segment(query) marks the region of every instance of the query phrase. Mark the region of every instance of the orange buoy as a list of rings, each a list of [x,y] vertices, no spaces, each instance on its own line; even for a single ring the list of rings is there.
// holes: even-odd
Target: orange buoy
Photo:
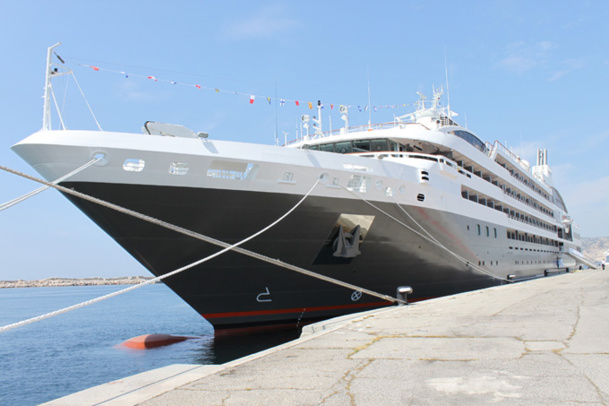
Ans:
[[[195,337],[181,336],[165,334],[146,334],[125,341],[120,345],[133,349],[148,349],[163,346],[165,346],[184,341],[188,339],[198,338],[200,337]]]

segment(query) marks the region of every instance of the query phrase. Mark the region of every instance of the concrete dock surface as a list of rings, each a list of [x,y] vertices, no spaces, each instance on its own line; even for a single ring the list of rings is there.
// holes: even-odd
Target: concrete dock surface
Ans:
[[[384,405],[446,405],[507,404],[511,405],[556,404],[609,405],[609,271],[585,270],[578,272],[513,284],[339,318],[307,327],[300,339],[226,364],[209,366],[175,365],[148,372],[96,387],[50,402],[54,405],[97,404],[120,405]]]

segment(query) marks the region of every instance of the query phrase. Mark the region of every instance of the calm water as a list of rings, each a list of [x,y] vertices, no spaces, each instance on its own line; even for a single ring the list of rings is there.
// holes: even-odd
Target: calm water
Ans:
[[[0,334],[0,405],[31,405],[47,401],[100,384],[156,368],[178,363],[197,364],[222,363],[297,338],[297,332],[214,340],[212,326],[201,317],[163,284],[144,287],[129,293],[65,314]],[[100,296],[124,288],[119,286],[93,286],[87,287],[0,289],[0,326],[12,323]],[[149,333],[162,333],[202,337],[162,348],[140,351],[126,349],[116,345],[130,338]]]

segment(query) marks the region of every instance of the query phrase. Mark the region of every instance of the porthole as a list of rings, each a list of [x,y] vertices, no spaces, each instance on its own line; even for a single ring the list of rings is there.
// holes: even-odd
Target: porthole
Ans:
[[[145,165],[145,161],[140,159],[126,159],[123,164],[123,168],[125,171],[140,172],[144,169]]]
[[[189,168],[187,163],[177,162],[171,162],[169,168],[169,173],[175,175],[186,175],[188,172]]]

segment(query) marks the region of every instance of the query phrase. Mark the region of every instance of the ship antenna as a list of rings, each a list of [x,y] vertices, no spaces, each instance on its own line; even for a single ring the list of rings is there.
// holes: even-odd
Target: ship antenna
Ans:
[[[369,119],[368,124],[370,128],[371,125],[371,98],[370,83],[369,66],[367,66],[367,72],[368,92],[368,107]]]
[[[448,113],[447,115],[449,119],[451,119],[452,111],[451,113],[450,102],[450,96],[449,87],[448,74],[447,61],[447,57],[446,46],[445,48],[445,75],[446,79],[447,95],[447,107]]]
[[[278,147],[279,143],[278,124],[278,107],[277,88],[277,83],[275,80],[275,142]]]
[[[62,44],[59,42],[54,45],[48,48],[47,52],[46,75],[44,97],[43,125],[43,130],[51,130],[51,106],[50,99],[52,90],[51,87],[51,75],[53,74],[52,67],[52,57],[54,48],[55,48]]]

